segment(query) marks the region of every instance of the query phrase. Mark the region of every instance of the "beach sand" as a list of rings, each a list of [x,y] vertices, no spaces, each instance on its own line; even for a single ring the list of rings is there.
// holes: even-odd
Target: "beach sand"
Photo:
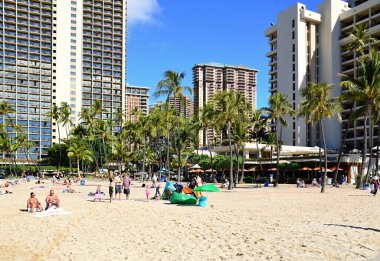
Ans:
[[[126,201],[123,194],[121,201],[90,202],[94,198],[87,196],[88,192],[96,190],[96,185],[101,184],[104,192],[108,194],[108,182],[90,182],[85,186],[73,185],[72,187],[82,193],[67,194],[57,190],[63,208],[73,214],[36,218],[32,214],[20,211],[26,207],[26,201],[30,192],[34,191],[42,202],[53,185],[49,183],[46,189],[34,188],[39,186],[32,183],[23,183],[13,188],[14,195],[0,195],[0,255],[7,260],[366,260],[378,257],[380,246],[380,195],[374,197],[367,191],[356,190],[350,186],[338,188],[328,188],[326,194],[321,194],[318,188],[297,189],[290,185],[282,185],[278,188],[254,188],[248,184],[232,191],[224,190],[220,193],[204,193],[208,199],[206,207],[170,205],[167,201],[146,201],[144,190],[139,182],[133,182],[130,199]]]

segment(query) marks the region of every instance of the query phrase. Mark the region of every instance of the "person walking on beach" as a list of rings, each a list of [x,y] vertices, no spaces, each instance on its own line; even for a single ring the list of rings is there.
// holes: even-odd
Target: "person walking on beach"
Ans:
[[[114,180],[115,184],[115,201],[117,198],[118,195],[118,200],[121,200],[122,183],[122,181],[119,175],[117,175]]]
[[[123,181],[124,193],[126,196],[126,200],[130,199],[129,198],[130,192],[131,178],[130,180],[129,175],[130,174],[126,173],[124,178]]]
[[[109,190],[110,204],[112,201],[114,191],[114,187],[115,183],[114,182],[114,178],[112,173],[109,173]]]

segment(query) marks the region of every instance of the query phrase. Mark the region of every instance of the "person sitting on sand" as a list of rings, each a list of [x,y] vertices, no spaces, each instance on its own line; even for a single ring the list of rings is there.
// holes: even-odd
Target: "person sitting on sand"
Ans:
[[[36,209],[41,212],[43,211],[41,202],[36,198],[34,192],[31,192],[30,197],[27,201],[27,208],[28,212],[34,213],[34,212]]]
[[[57,195],[54,194],[54,190],[50,190],[50,194],[47,196],[45,202],[46,200],[46,208],[44,209],[48,209],[54,206],[56,206],[58,209],[60,206],[60,201]]]
[[[102,195],[104,195],[104,194],[101,190],[101,186],[99,185],[98,184],[95,194],[94,203],[97,199],[99,202],[102,200]]]
[[[69,186],[71,185],[68,185],[66,189],[67,190],[63,190],[63,193],[76,193],[76,191]]]
[[[221,185],[221,188],[228,188],[229,187],[229,183],[228,179],[225,179],[224,183]]]
[[[313,186],[311,187],[320,187],[320,186],[317,181],[315,177],[312,181],[311,185]]]

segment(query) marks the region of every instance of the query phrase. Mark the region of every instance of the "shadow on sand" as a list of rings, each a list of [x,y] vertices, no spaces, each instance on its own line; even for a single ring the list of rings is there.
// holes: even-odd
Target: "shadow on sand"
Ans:
[[[362,227],[349,225],[333,224],[325,224],[323,225],[330,226],[343,227],[347,228],[351,228],[360,230],[364,230],[376,232],[380,233],[380,229],[373,228],[367,227]]]

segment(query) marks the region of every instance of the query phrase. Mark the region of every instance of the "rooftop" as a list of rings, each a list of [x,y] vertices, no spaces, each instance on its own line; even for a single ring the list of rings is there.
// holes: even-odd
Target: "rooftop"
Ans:
[[[211,63],[201,64],[197,64],[192,68],[205,66],[216,67],[225,68],[225,67],[241,69],[250,70],[258,72],[258,70],[253,68],[250,68],[244,65],[235,65],[219,63],[213,62],[209,62]]]

